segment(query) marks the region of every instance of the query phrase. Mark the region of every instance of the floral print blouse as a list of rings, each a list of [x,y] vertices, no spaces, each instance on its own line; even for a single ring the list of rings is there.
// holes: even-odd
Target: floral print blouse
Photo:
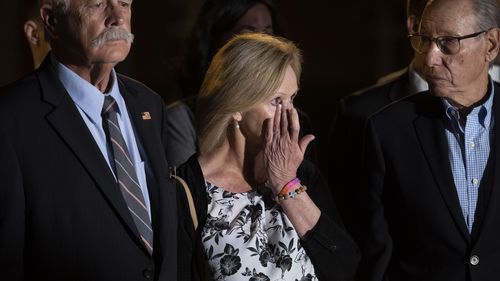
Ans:
[[[249,192],[237,193],[228,192],[206,181],[208,208],[208,212],[206,222],[202,230],[202,239],[211,269],[214,275],[214,280],[224,280],[275,281],[279,280],[298,281],[317,280],[314,267],[301,244],[300,239],[293,226],[280,206],[271,201],[259,191],[255,189]]]

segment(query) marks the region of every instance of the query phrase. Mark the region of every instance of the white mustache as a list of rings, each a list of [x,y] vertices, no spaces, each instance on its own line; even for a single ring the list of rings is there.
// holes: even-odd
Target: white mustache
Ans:
[[[92,46],[95,47],[99,47],[103,44],[109,41],[119,40],[123,40],[127,42],[128,43],[133,43],[134,37],[134,35],[125,30],[121,28],[115,29],[117,28],[113,28],[111,29],[107,29],[96,38],[92,41]]]

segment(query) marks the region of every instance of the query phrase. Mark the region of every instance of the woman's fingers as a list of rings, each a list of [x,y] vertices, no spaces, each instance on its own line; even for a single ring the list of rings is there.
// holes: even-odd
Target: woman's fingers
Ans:
[[[306,149],[310,142],[314,140],[315,138],[315,136],[311,134],[305,136],[300,139],[298,144],[299,144],[300,149],[302,153],[303,156],[304,154]]]
[[[275,137],[280,135],[281,117],[282,104],[278,104],[275,110],[274,120],[273,127],[273,132],[275,136]]]
[[[266,145],[269,146],[271,143],[273,139],[274,134],[273,133],[274,128],[272,127],[274,126],[273,123],[274,119],[269,118],[264,120],[263,128],[262,128],[265,138]]]
[[[280,137],[287,139],[288,133],[288,118],[287,113],[288,115],[288,109],[286,108],[281,107],[281,120],[280,133]]]
[[[291,108],[288,115],[289,117],[288,119],[290,124],[289,128],[290,138],[292,142],[298,142],[299,133],[300,129],[300,125],[297,111],[295,108]]]

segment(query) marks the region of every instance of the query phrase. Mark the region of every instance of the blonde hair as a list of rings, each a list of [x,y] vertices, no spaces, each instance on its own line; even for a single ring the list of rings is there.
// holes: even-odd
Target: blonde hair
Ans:
[[[209,67],[199,93],[196,116],[196,127],[199,141],[199,151],[200,155],[208,153],[221,145],[227,136],[229,126],[233,124],[232,120],[235,113],[244,111],[270,98],[276,92],[283,80],[287,67],[291,66],[296,75],[298,85],[300,79],[302,58],[300,50],[291,42],[285,39],[265,34],[240,34],[233,38],[216,53]]]

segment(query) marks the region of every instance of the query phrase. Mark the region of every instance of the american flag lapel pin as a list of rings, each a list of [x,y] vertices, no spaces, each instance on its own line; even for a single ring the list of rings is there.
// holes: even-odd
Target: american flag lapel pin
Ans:
[[[149,112],[141,112],[142,120],[151,120],[151,116]]]

